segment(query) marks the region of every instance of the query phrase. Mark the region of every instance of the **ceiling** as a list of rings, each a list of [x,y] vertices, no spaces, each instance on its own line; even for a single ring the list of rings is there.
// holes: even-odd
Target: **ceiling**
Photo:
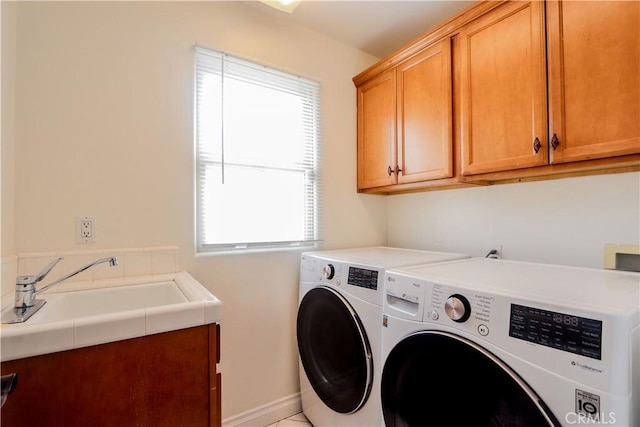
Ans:
[[[272,8],[262,3],[255,2],[254,6],[290,22],[303,26],[375,56],[379,58],[385,57],[475,2],[473,1],[451,0],[438,1],[424,0],[403,1],[385,0],[303,0],[291,14]]]

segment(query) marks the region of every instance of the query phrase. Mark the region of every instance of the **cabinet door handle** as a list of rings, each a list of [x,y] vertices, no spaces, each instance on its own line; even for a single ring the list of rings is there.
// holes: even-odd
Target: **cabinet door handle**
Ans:
[[[402,169],[399,168],[399,166],[396,166],[395,171],[396,175],[400,176],[399,175],[399,173],[402,172]]]
[[[554,132],[554,134],[551,141],[551,145],[554,151],[560,144],[560,142],[556,134]]]
[[[388,175],[389,176],[391,176],[392,175],[394,171],[393,170],[389,165],[388,167],[388,171],[387,169]]]
[[[541,142],[540,142],[539,138],[536,137],[533,144],[533,148],[535,153],[537,154],[542,146]]]
[[[1,388],[0,407],[4,404],[9,394],[13,392],[16,387],[18,379],[18,373],[10,373],[12,374],[2,375],[1,380]]]

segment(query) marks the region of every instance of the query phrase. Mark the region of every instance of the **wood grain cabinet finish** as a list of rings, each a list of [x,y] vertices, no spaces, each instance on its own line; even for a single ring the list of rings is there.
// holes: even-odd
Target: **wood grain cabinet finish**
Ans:
[[[549,126],[551,138],[550,163],[560,163],[640,153],[640,3],[636,1],[548,1],[547,6],[547,29],[549,72]]]
[[[447,38],[399,65],[396,69],[397,89],[397,116],[398,158],[397,181],[399,184],[453,177],[452,96],[452,73],[451,40]]]
[[[537,1],[507,3],[475,20],[463,28],[460,33],[461,55],[461,114],[462,138],[462,175],[469,175],[547,165],[546,67],[544,37],[544,3]]]
[[[368,81],[357,89],[357,102],[358,106],[357,121],[358,134],[357,159],[358,189],[377,187],[395,184],[396,146],[396,81],[395,70],[390,70]]]
[[[219,360],[219,327],[213,324],[67,351],[3,362],[1,368],[3,375],[14,372],[18,373],[18,383],[16,389],[8,398],[1,410],[2,427],[47,426],[83,427],[142,426],[192,427],[221,426],[220,399],[220,374],[216,373],[216,364]]]
[[[451,177],[453,173],[451,40],[447,39],[426,48],[409,59],[358,87],[358,190]]]
[[[640,3],[636,1],[551,1],[479,1],[397,52],[354,77],[358,93],[358,190],[362,192],[389,193],[593,174],[640,171]]]
[[[595,170],[619,166],[639,166],[637,157],[617,158],[640,153],[640,22],[640,2],[534,1],[530,3],[509,2],[468,24],[461,32],[462,58],[462,174],[472,179],[505,179]]]

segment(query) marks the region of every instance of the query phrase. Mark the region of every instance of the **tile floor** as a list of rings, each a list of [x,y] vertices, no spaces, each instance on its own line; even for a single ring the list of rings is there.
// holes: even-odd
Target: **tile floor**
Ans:
[[[265,427],[313,427],[312,425],[302,413],[300,413],[283,420],[282,420]]]

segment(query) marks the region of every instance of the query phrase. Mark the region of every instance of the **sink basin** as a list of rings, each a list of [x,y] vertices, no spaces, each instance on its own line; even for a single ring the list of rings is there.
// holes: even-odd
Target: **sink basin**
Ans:
[[[53,293],[42,293],[37,297],[46,301],[45,305],[24,323],[0,325],[0,360],[4,361],[101,344],[126,339],[219,322],[221,313],[221,301],[186,272],[158,276],[143,276],[89,284],[87,289]]]
[[[41,294],[40,298],[47,301],[44,307],[34,314],[26,323],[30,324],[73,319],[146,308],[163,306],[188,302],[176,283],[167,281],[165,282],[116,287],[50,294]]]

